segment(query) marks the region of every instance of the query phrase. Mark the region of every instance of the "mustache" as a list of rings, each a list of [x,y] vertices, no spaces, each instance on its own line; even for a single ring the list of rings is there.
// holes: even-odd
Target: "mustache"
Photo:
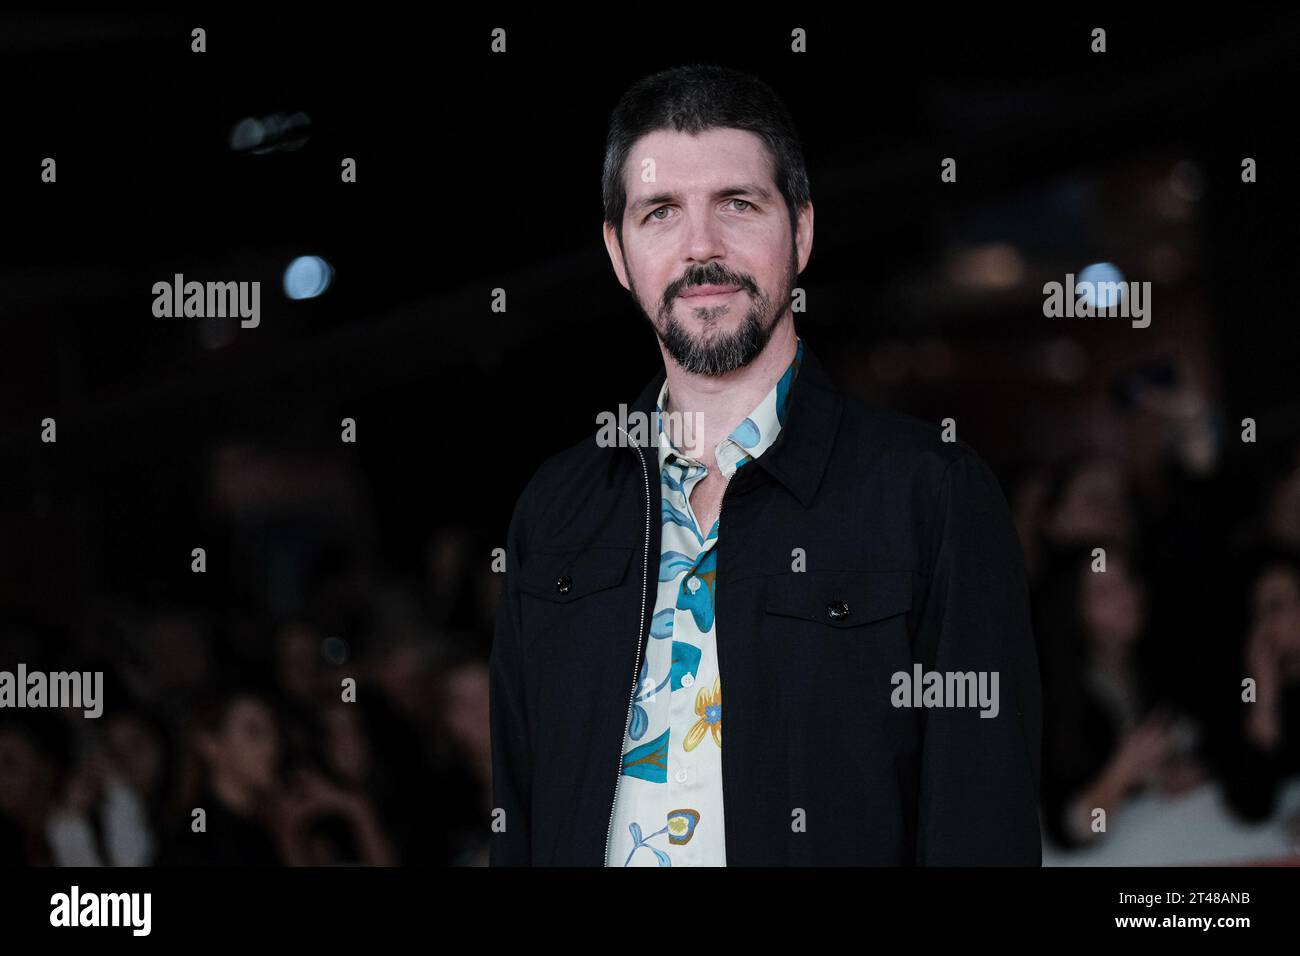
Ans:
[[[668,285],[665,290],[663,299],[666,305],[687,289],[699,286],[716,285],[734,285],[752,294],[756,292],[756,285],[750,277],[735,274],[720,268],[706,269],[686,274]]]

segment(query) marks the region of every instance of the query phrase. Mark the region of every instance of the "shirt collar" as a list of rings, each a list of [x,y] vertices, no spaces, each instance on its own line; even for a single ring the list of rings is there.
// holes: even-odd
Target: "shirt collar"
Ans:
[[[729,479],[739,467],[760,456],[777,438],[786,420],[792,384],[803,358],[804,348],[802,339],[797,338],[797,348],[793,359],[781,377],[743,421],[714,447],[715,459],[723,476]],[[656,443],[660,470],[673,458],[692,465],[703,467],[702,462],[683,454],[673,445],[664,431],[661,416],[667,401],[668,384],[666,376],[657,396],[655,421],[659,439]]]

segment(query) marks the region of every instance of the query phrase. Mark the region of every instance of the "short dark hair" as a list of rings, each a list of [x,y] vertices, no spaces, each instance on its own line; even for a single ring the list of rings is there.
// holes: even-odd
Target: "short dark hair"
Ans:
[[[793,233],[798,211],[810,201],[810,184],[801,144],[790,113],[771,87],[753,75],[718,65],[695,64],[672,68],[641,79],[623,94],[612,114],[606,142],[602,181],[605,221],[613,225],[621,243],[622,222],[628,197],[623,176],[630,149],[641,137],[658,130],[670,128],[693,135],[712,128],[735,128],[749,131],[763,139],[773,159],[775,182],[788,207]]]

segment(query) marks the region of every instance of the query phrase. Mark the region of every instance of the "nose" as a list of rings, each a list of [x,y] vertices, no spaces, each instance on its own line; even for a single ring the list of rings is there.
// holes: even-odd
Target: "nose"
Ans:
[[[714,218],[706,213],[695,213],[690,215],[687,226],[685,242],[685,255],[689,260],[704,263],[724,255],[725,251],[721,228]]]

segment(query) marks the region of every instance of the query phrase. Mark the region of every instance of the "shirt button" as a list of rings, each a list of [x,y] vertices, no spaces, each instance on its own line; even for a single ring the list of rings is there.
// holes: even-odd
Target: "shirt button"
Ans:
[[[693,674],[687,673],[682,676],[681,685],[684,687],[691,687],[694,682]]]
[[[850,608],[847,602],[838,601],[828,605],[828,616],[832,619],[838,620],[846,618],[850,615]]]
[[[571,590],[572,578],[568,575],[562,575],[555,581],[555,588],[558,594],[566,594]]]
[[[689,771],[680,768],[675,774],[675,779],[680,783],[685,782],[689,776]]]
[[[687,587],[689,591],[693,593],[697,592],[700,586],[699,578],[695,577],[690,577],[687,582]]]

